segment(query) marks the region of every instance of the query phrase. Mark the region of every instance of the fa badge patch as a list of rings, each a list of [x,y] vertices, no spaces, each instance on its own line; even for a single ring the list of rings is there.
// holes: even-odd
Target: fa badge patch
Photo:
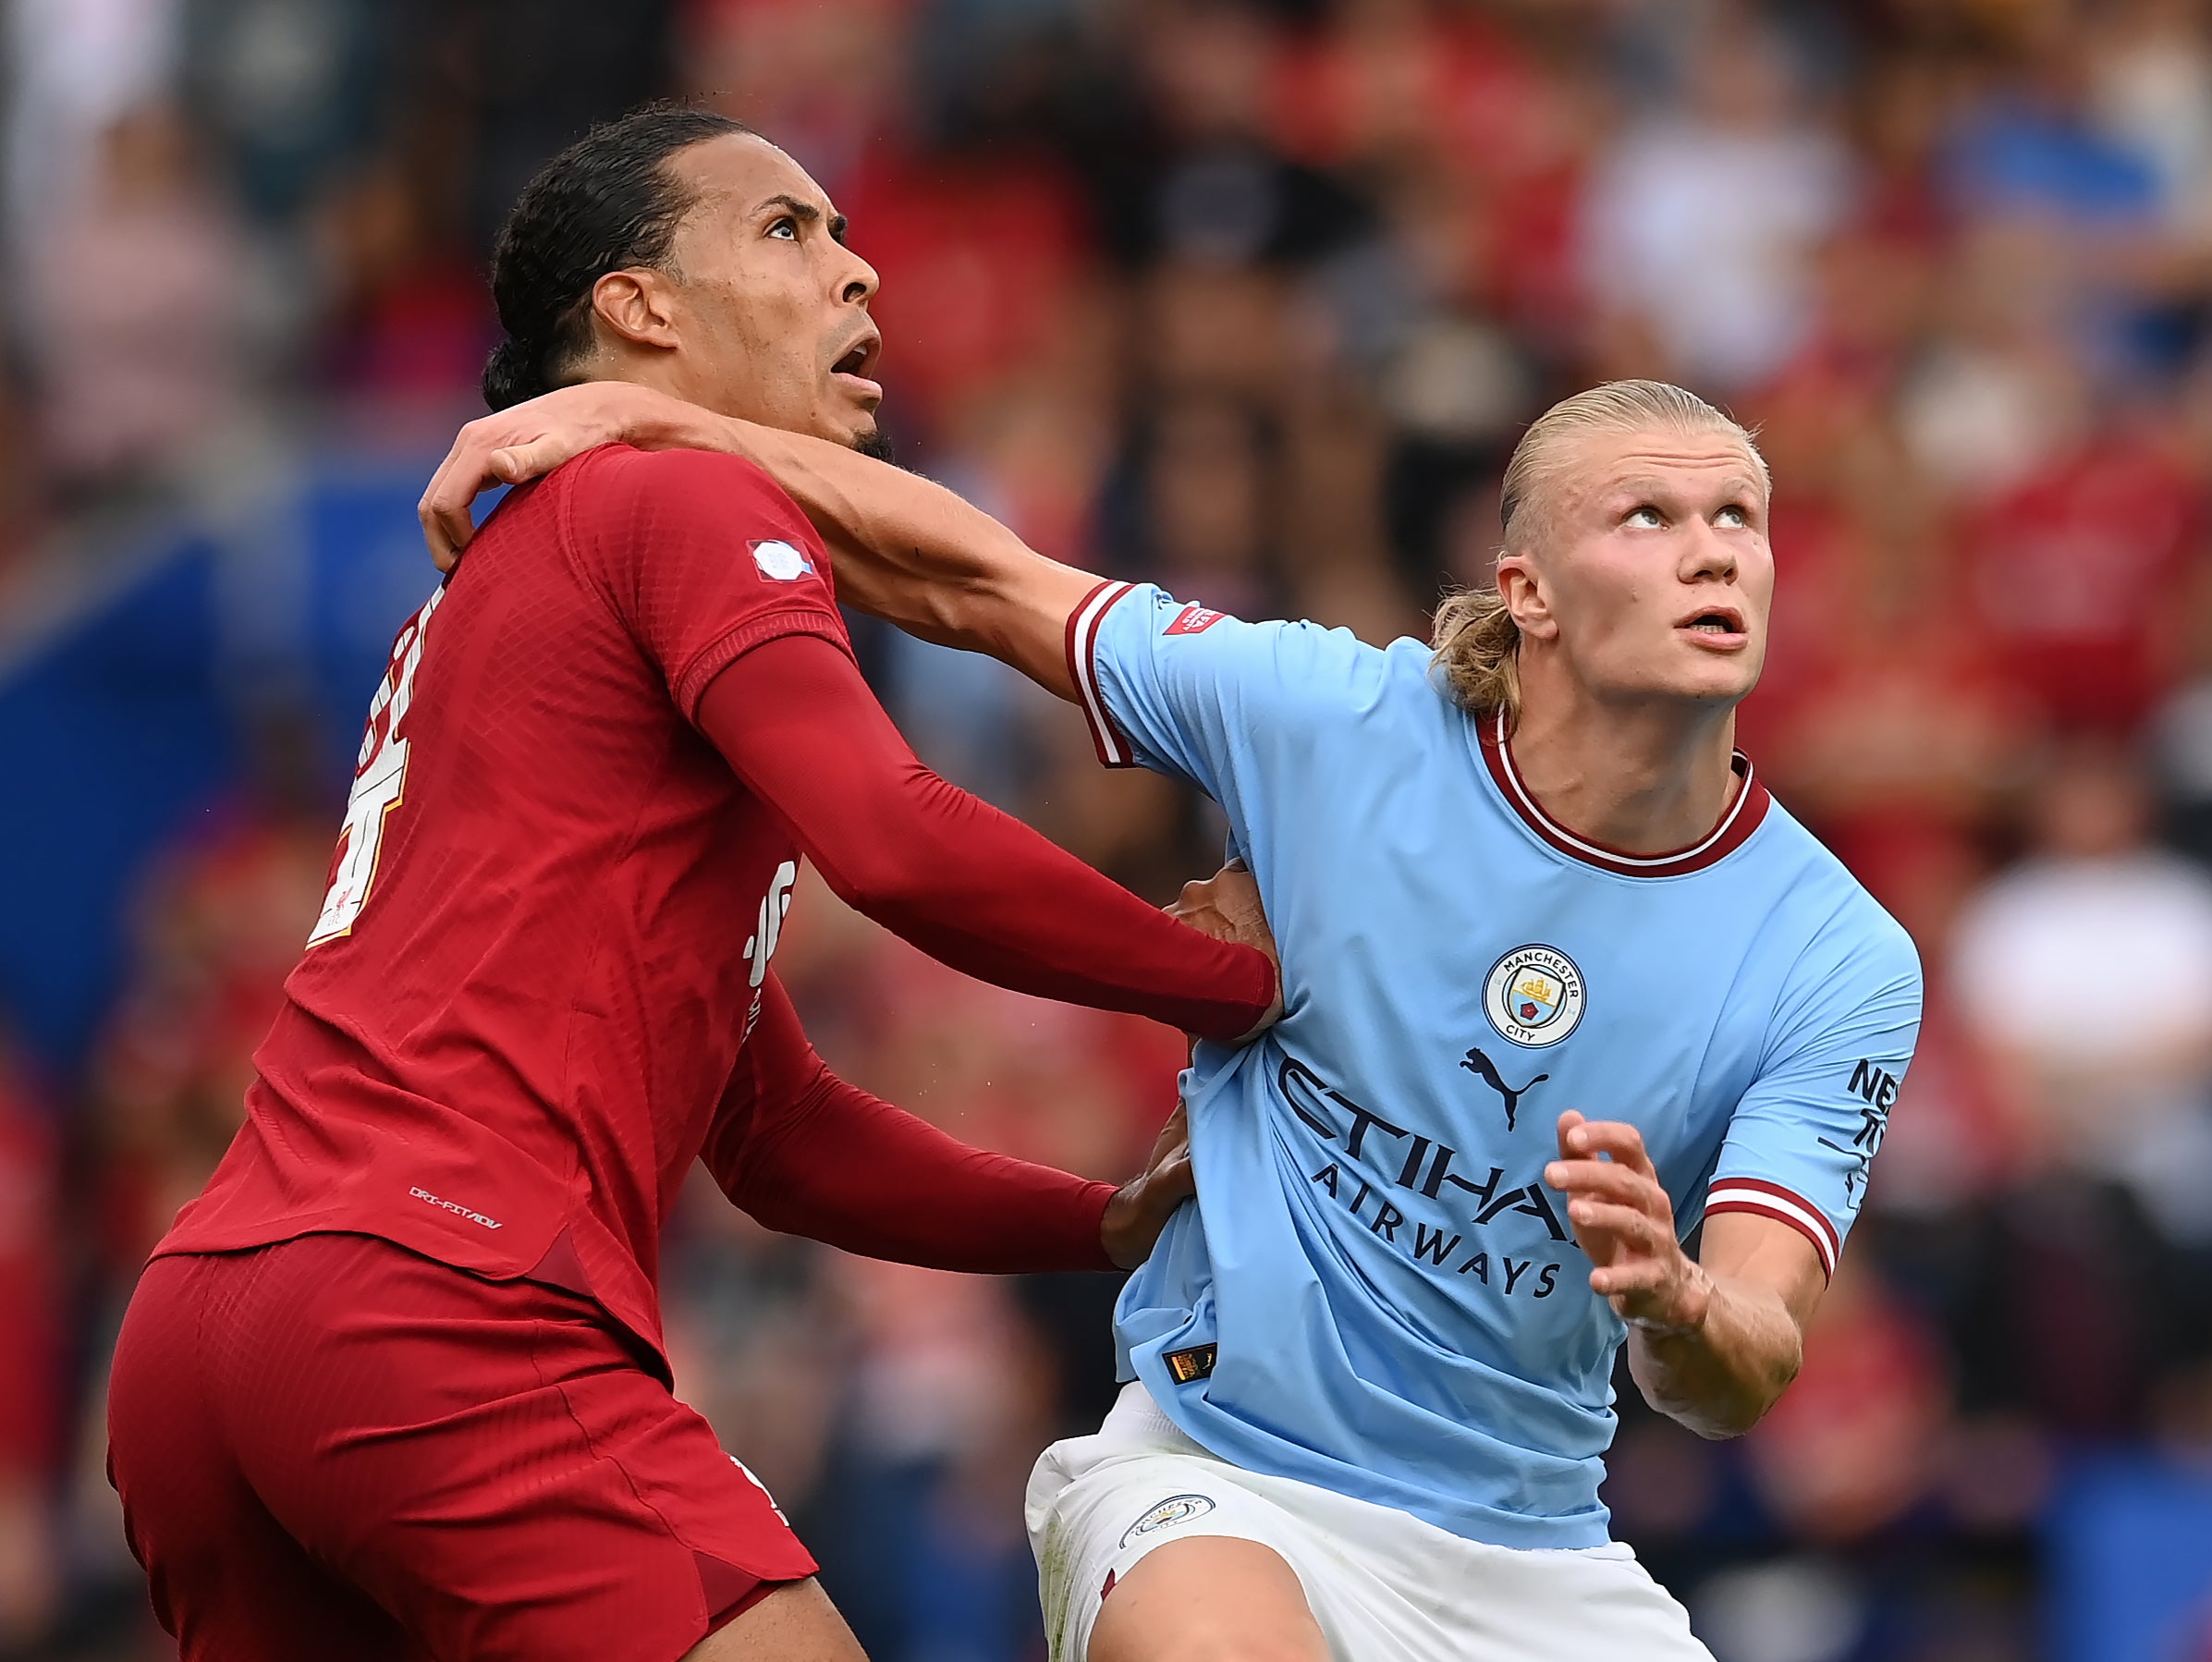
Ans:
[[[1216,1503],[1209,1497],[1196,1494],[1183,1494],[1172,1497],[1154,1506],[1125,1533],[1120,1544],[1124,1548],[1142,1534],[1185,1522],[1215,1509]]]
[[[764,577],[776,581],[793,581],[814,571],[812,563],[798,547],[783,540],[752,541],[750,547],[757,567]]]
[[[1585,1005],[1585,985],[1580,971],[1566,955],[1546,946],[1529,944],[1498,959],[1486,978],[1484,1001],[1485,1013],[1494,1027],[1512,1043],[1530,1047],[1548,1046],[1565,1039],[1578,1024]]]
[[[1187,605],[1166,628],[1162,633],[1170,636],[1191,635],[1201,633],[1221,620],[1227,615],[1200,605],[1192,604]]]

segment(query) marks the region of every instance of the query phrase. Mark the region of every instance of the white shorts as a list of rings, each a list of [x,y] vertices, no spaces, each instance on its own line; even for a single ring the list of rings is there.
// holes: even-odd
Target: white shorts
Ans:
[[[1403,1512],[1290,1480],[1244,1472],[1194,1444],[1160,1411],[1141,1383],[1128,1385],[1096,1435],[1057,1442],[1041,1456],[1028,1487],[1025,1517],[1037,1560],[1051,1662],[1082,1662],[1108,1587],[1155,1547],[1194,1535],[1233,1536],[1270,1546],[1292,1568],[1337,1662],[1713,1662],[1691,1631],[1685,1612],[1619,1543],[1582,1550],[1517,1550],[1472,1542]]]

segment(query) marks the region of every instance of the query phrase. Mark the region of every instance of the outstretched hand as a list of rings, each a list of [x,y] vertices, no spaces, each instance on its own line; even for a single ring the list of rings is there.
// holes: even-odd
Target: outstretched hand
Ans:
[[[1133,1269],[1145,1261],[1172,1214],[1196,1193],[1189,1153],[1187,1115],[1179,1102],[1156,1138],[1143,1170],[1117,1192],[1106,1209],[1101,1227],[1101,1240],[1111,1261],[1123,1269]]]
[[[442,571],[450,571],[476,531],[471,507],[478,495],[498,484],[513,485],[546,474],[579,454],[617,440],[648,449],[704,446],[708,412],[633,382],[594,381],[563,388],[464,424],[419,503],[418,515],[434,560]]]
[[[1713,1292],[1711,1277],[1680,1248],[1671,1204],[1635,1127],[1622,1122],[1591,1121],[1570,1110],[1558,1119],[1558,1159],[1546,1166],[1545,1181],[1568,1195],[1568,1215],[1577,1241],[1594,1265],[1589,1282],[1625,1322],[1664,1331],[1689,1331],[1703,1324]]]
[[[1186,883],[1177,901],[1164,909],[1174,918],[1216,939],[1251,947],[1264,953],[1277,969],[1277,987],[1274,1001],[1261,1021],[1245,1036],[1248,1040],[1273,1024],[1283,1013],[1284,1002],[1279,955],[1263,908],[1256,880],[1242,862],[1231,862],[1210,879]]]

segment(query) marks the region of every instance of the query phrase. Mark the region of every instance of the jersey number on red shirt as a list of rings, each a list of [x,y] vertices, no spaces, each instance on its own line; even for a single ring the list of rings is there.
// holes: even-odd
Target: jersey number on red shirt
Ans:
[[[429,622],[447,589],[442,584],[397,636],[384,680],[373,700],[323,908],[307,944],[310,947],[349,933],[365,902],[374,876],[386,815],[402,801],[409,746],[397,731],[409,703]]]

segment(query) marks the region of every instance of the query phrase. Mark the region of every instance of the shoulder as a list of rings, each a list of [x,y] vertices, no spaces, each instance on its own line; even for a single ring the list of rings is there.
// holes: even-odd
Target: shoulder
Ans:
[[[1217,676],[1225,670],[1317,702],[1339,702],[1363,689],[1377,689],[1389,675],[1385,654],[1341,628],[1329,628],[1309,620],[1270,619],[1248,621],[1195,602],[1187,602],[1151,583],[1116,585],[1114,593],[1102,589],[1097,601],[1100,645],[1109,654],[1147,655],[1170,676],[1179,666],[1201,666]]]
[[[1917,997],[1924,972],[1917,946],[1903,926],[1870,893],[1853,880],[1849,893],[1824,932],[1832,944],[1831,950],[1863,984],[1869,982],[1898,988],[1910,987]]]
[[[789,496],[763,468],[745,458],[711,451],[682,449],[643,451],[623,444],[609,444],[580,455],[556,471],[551,481],[561,485],[571,519],[579,525],[636,530],[643,526],[666,527],[709,519],[717,529],[732,530],[732,513],[764,513],[781,520],[804,519]]]
[[[1827,991],[1842,996],[1859,996],[1877,987],[1918,995],[1923,972],[1917,947],[1907,931],[1832,852],[1776,800],[1760,830],[1769,857],[1787,868],[1781,911],[1796,920],[1795,938],[1803,944],[1789,977],[1793,986],[1807,995]]]

